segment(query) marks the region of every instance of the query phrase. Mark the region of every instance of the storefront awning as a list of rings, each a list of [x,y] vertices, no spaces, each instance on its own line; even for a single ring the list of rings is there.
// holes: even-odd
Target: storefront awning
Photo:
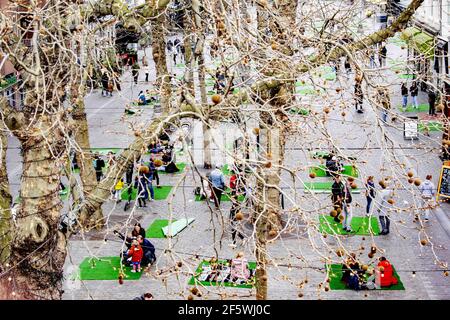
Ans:
[[[400,37],[408,43],[410,47],[420,52],[429,58],[434,58],[434,49],[435,45],[433,36],[415,27],[410,27],[403,31]]]

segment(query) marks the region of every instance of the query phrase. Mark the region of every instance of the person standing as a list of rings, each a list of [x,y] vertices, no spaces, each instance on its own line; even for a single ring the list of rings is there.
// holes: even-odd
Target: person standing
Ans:
[[[402,102],[402,106],[403,110],[406,110],[407,106],[408,98],[408,89],[405,83],[402,83],[401,88]]]
[[[434,116],[436,116],[435,106],[436,102],[436,95],[433,89],[431,87],[428,92],[429,111],[429,115]]]
[[[421,192],[422,201],[424,210],[425,210],[425,215],[424,219],[427,223],[429,220],[430,210],[432,206],[433,199],[435,195],[435,191],[436,189],[434,185],[431,180],[432,180],[432,175],[426,175],[426,180],[421,183],[419,187],[419,191]]]
[[[358,76],[357,76],[355,80],[355,107],[358,113],[363,113],[363,100],[362,81],[362,77]]]
[[[244,235],[239,231],[237,230],[236,226],[238,222],[236,218],[236,214],[239,212],[240,206],[237,202],[233,202],[232,206],[230,210],[230,218],[232,231],[231,236],[232,234],[232,242],[231,247],[236,247],[236,235],[242,240],[244,239]]]
[[[139,64],[136,62],[135,62],[132,67],[132,75],[134,79],[135,84],[138,84],[139,72],[139,68],[140,70]]]
[[[99,182],[101,179],[103,175],[103,168],[105,167],[105,163],[103,159],[99,157],[99,156],[97,153],[94,157],[94,170],[95,168],[97,182]]]
[[[215,207],[218,209],[220,205],[222,193],[223,193],[226,187],[225,182],[224,176],[221,170],[220,171],[221,166],[220,165],[216,165],[214,170],[211,172],[210,176],[210,180],[212,187],[212,194],[214,198]]]
[[[366,189],[365,193],[367,202],[366,209],[366,215],[370,215],[371,210],[371,205],[376,195],[376,191],[374,181],[374,177],[373,176],[369,176],[366,181],[365,188]]]
[[[343,201],[345,193],[345,185],[342,183],[340,175],[335,175],[334,179],[335,181],[332,186],[331,191],[332,192],[331,196],[333,207],[334,210],[338,211],[338,214],[334,217],[334,221],[336,222],[340,222],[339,217],[339,211],[342,211],[343,205]]]
[[[387,212],[391,205],[389,202],[393,195],[393,191],[388,189],[386,183],[382,183],[384,184],[381,184],[382,188],[383,189],[379,191],[379,199],[378,204],[379,202],[378,210],[379,218],[382,230],[380,233],[381,235],[385,235],[389,234],[390,224],[390,220],[388,216]]]
[[[380,67],[383,67],[385,65],[385,61],[387,56],[387,50],[385,45],[383,43],[379,51],[379,61]]]
[[[352,216],[352,207],[351,205],[352,201],[351,188],[348,181],[345,184],[343,202],[343,209],[342,211],[344,215],[343,228],[346,232],[352,232],[351,226]]]
[[[147,63],[146,66],[145,64],[143,68],[145,75],[145,82],[148,82],[149,80],[150,67]]]
[[[417,99],[418,93],[418,87],[416,81],[414,81],[411,86],[410,89],[410,93],[412,97],[413,103],[414,108],[418,109],[419,108],[418,101],[418,97]]]
[[[101,77],[102,87],[102,96],[104,97],[108,96],[108,89],[109,81],[109,77],[106,71],[107,70],[103,70],[102,79]]]
[[[123,177],[116,183],[115,187],[114,198],[118,203],[121,202],[121,198],[122,190],[124,187]]]
[[[139,207],[146,207],[146,198],[148,197],[147,190],[144,177],[140,175],[139,175],[135,177],[135,179],[134,188],[137,189],[137,195],[138,203]]]

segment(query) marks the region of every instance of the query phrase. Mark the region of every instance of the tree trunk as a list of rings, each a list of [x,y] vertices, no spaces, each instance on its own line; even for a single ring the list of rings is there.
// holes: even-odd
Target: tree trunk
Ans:
[[[170,103],[172,91],[171,84],[171,80],[172,76],[168,72],[165,48],[166,48],[165,34],[164,30],[164,26],[166,19],[164,14],[162,14],[151,24],[152,40],[152,46],[153,58],[155,63],[156,69],[156,76],[157,78],[156,85],[160,87],[161,112],[169,112],[170,108]]]
[[[13,290],[13,296],[8,298],[25,299],[61,299],[62,290],[63,268],[66,255],[66,238],[58,229],[59,222],[62,205],[59,194],[59,186],[62,167],[66,158],[66,136],[54,124],[56,115],[45,115],[39,117],[34,124],[33,129],[18,136],[21,142],[23,151],[23,173],[20,193],[21,201],[20,209],[17,214],[17,225],[11,247],[10,263],[12,267],[9,273]]]
[[[12,197],[9,188],[9,183],[6,164],[7,140],[6,129],[0,121],[0,272],[2,267],[9,257],[11,241],[11,213],[10,208],[12,204]]]

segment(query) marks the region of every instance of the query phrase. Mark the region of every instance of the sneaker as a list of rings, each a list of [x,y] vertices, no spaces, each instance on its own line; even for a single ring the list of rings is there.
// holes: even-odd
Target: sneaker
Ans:
[[[155,187],[159,189],[163,187],[160,186]]]
[[[131,270],[132,273],[136,273],[136,270]]]
[[[141,269],[138,269],[137,272],[141,272]]]
[[[233,248],[236,248],[238,246],[234,243],[230,243],[229,246]]]

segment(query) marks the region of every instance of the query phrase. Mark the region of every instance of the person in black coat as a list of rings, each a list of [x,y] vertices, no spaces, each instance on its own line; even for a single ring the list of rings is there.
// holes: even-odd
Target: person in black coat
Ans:
[[[417,98],[418,94],[418,87],[416,82],[413,82],[410,88],[410,93],[412,97],[413,103],[414,108],[418,109],[419,107]]]
[[[436,102],[436,95],[433,89],[431,88],[428,92],[429,111],[429,115],[436,116],[435,106]]]
[[[132,234],[132,237],[138,237],[140,235],[145,238],[146,234],[146,232],[144,228],[143,229],[140,223],[136,223],[134,226],[134,227],[131,234]]]

